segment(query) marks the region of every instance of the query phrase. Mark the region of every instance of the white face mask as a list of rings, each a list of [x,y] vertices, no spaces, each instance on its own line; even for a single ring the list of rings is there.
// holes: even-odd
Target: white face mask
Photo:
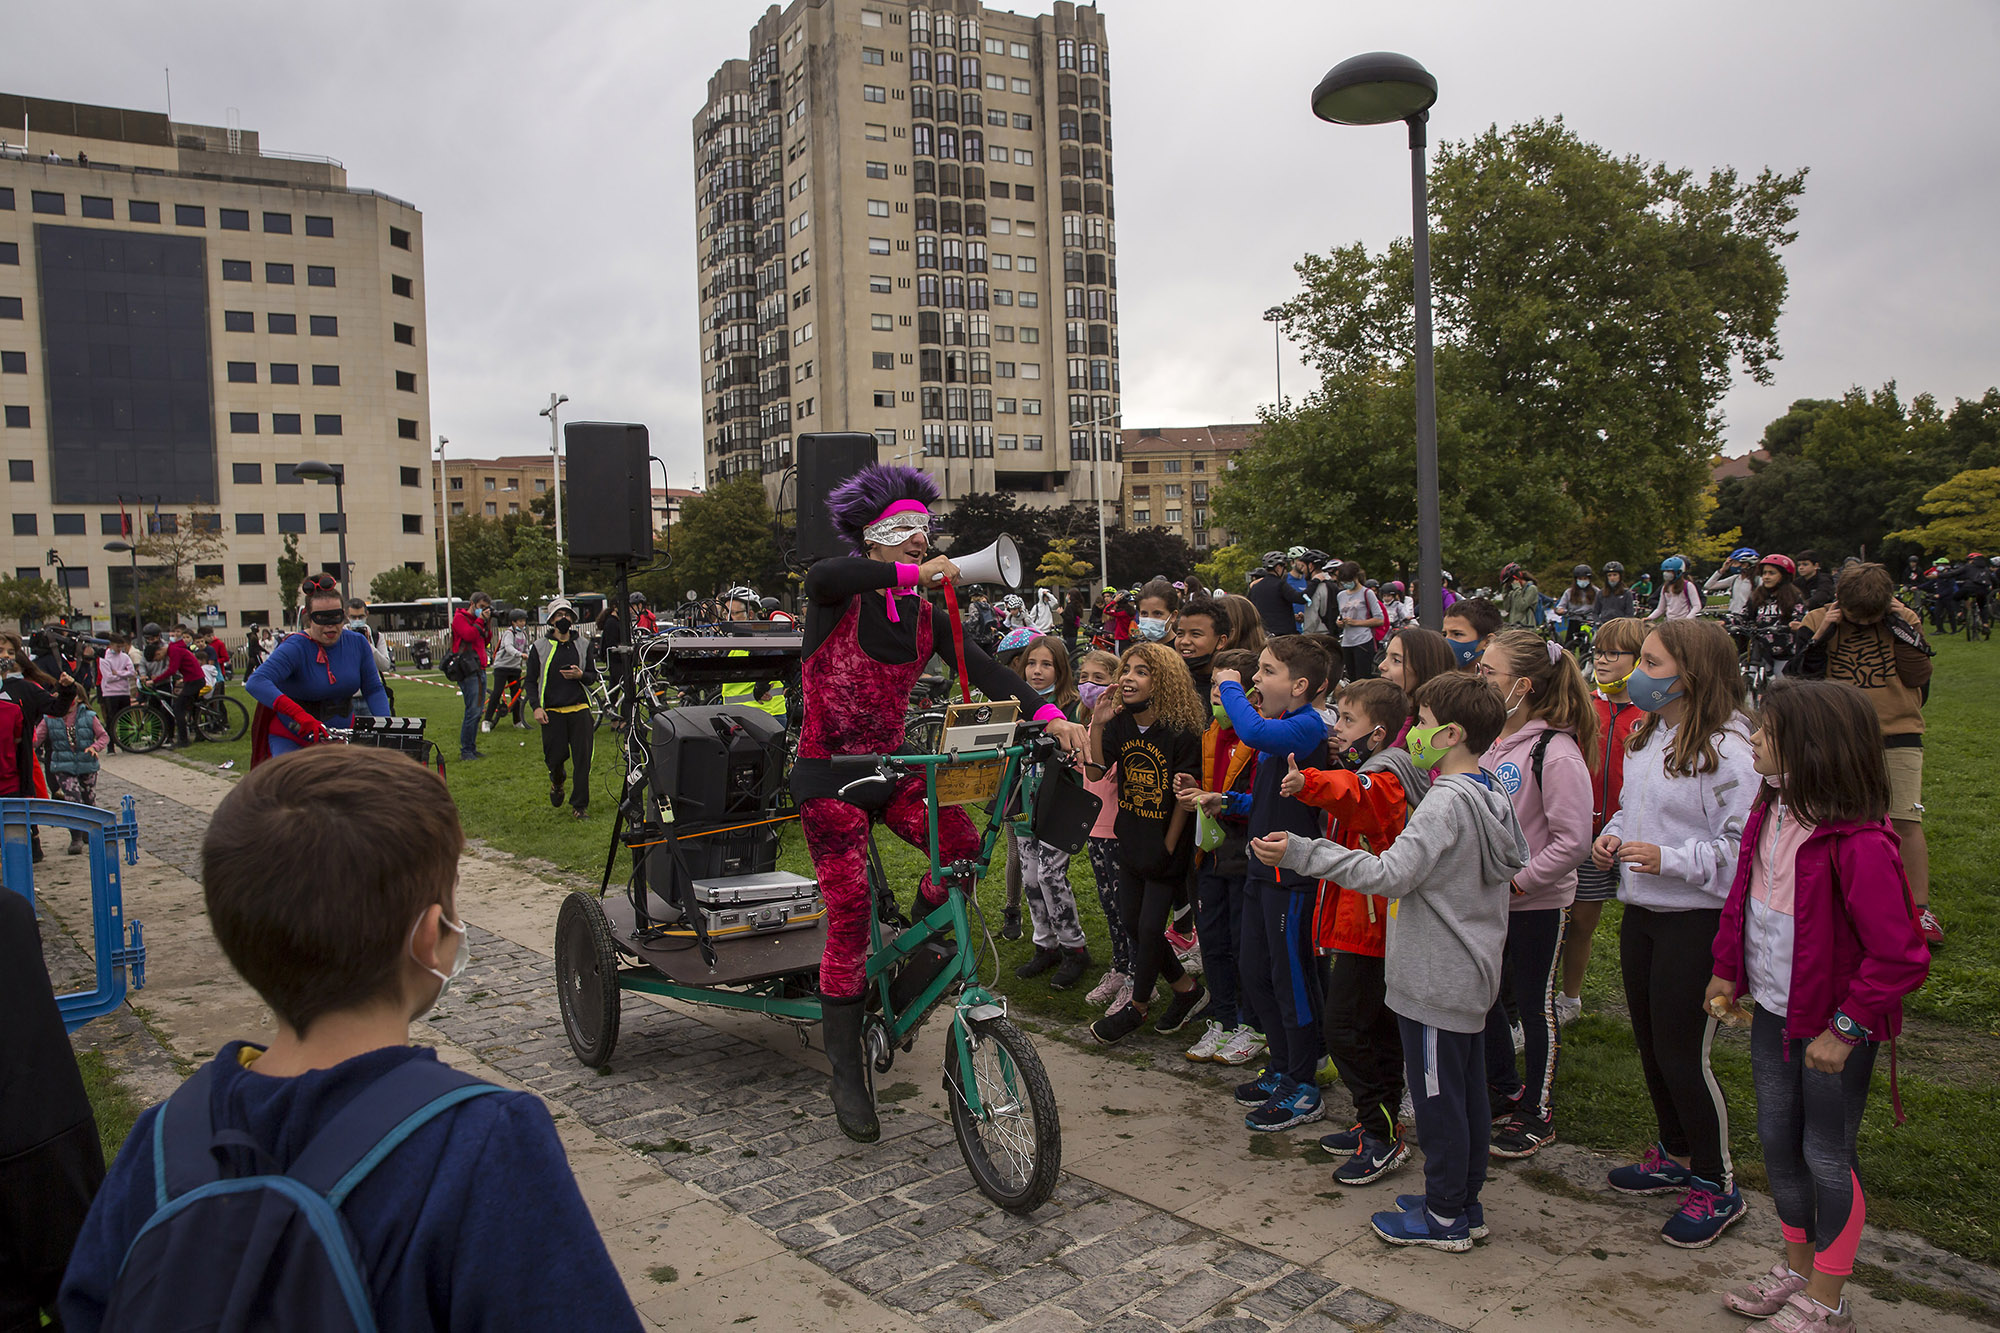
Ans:
[[[418,1016],[426,1016],[441,1003],[453,983],[464,971],[469,961],[469,941],[466,937],[466,927],[463,921],[454,922],[440,915],[440,923],[445,929],[457,933],[460,937],[450,972],[444,973],[418,959],[414,953],[414,937],[423,917],[413,923],[406,945],[406,954],[426,971],[439,978],[441,985],[435,997]]]

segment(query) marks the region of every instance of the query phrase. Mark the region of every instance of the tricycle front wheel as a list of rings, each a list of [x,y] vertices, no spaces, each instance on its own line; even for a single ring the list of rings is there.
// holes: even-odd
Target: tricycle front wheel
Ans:
[[[996,1016],[954,1025],[947,1049],[944,1085],[960,1149],[980,1191],[1007,1211],[1024,1214],[1034,1211],[1051,1196],[1060,1174],[1061,1134],[1055,1096],[1046,1071],[1028,1036],[1007,1018]],[[959,1046],[970,1029],[969,1062],[980,1110],[975,1113],[963,1092]]]

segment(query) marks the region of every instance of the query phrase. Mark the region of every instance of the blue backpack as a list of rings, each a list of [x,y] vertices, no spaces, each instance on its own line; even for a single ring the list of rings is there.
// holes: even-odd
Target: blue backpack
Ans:
[[[163,1329],[226,1333],[273,1328],[371,1333],[377,1328],[357,1241],[338,1210],[350,1192],[419,1127],[450,1108],[473,1097],[504,1090],[435,1061],[418,1058],[404,1063],[366,1089],[314,1136],[287,1171],[280,1170],[264,1148],[241,1130],[215,1130],[210,1115],[211,1069],[206,1065],[175,1093],[155,1118],[150,1142],[156,1183],[156,1210],[129,1246],[108,1300],[102,1326],[106,1333]],[[234,1173],[225,1167],[228,1161],[254,1161],[253,1174]]]

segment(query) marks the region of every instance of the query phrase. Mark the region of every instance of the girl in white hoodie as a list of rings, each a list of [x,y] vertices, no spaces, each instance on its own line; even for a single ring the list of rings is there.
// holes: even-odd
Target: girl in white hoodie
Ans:
[[[1592,848],[1596,866],[1621,869],[1621,960],[1625,990],[1644,1075],[1659,1125],[1659,1140],[1640,1163],[1611,1171],[1612,1187],[1631,1194],[1682,1193],[1682,1207],[1663,1229],[1663,1240],[1683,1248],[1704,1248],[1743,1215],[1744,1205],[1729,1163],[1727,1105],[1708,1061],[1717,1020],[1703,1010],[1711,948],[1731,883],[1744,825],[1760,780],[1742,711],[1743,685],[1734,643],[1719,625],[1701,619],[1662,621],[1646,638],[1626,689],[1631,701],[1649,714],[1630,740],[1618,810]]]

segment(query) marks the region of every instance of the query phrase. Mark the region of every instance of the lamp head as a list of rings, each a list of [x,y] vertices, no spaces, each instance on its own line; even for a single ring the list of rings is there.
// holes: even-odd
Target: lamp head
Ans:
[[[1315,116],[1336,124],[1365,125],[1405,121],[1426,112],[1437,99],[1437,81],[1417,60],[1394,52],[1372,52],[1354,56],[1335,66],[1317,85],[1311,98]]]
[[[318,480],[322,482],[342,480],[345,472],[341,465],[315,460],[310,460],[296,464],[293,470],[296,477]]]

